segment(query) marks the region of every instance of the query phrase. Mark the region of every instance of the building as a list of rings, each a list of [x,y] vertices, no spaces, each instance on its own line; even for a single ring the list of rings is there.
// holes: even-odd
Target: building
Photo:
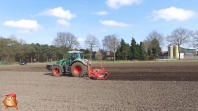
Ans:
[[[183,49],[185,50],[182,52],[182,50],[181,50],[181,53],[184,53],[184,57],[186,60],[187,58],[197,58],[197,52],[196,49],[184,49],[184,48]],[[181,49],[181,48],[180,48]]]
[[[178,59],[180,55],[180,59],[193,58],[197,57],[197,53],[196,49],[184,48],[180,47],[179,50],[177,45],[173,46],[168,46],[168,55],[169,59]]]
[[[197,50],[192,48],[193,49],[189,48],[186,48],[180,47],[178,51],[178,46],[174,45],[176,46],[170,46],[172,45],[168,46],[168,51],[164,51],[163,50],[162,55],[159,55],[158,59],[179,59],[179,55],[180,57],[180,59],[198,59],[198,52]]]
[[[100,50],[97,51],[95,55],[95,59],[98,60],[104,60],[102,59],[113,60],[114,58],[114,53],[109,51],[105,51],[100,49]]]

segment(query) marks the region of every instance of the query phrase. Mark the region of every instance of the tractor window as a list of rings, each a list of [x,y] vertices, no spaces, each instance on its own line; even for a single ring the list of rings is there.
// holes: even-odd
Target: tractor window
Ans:
[[[66,58],[71,58],[71,54],[69,53],[68,53]]]
[[[80,53],[80,58],[83,59],[84,58],[82,53]]]
[[[73,53],[73,57],[74,59],[78,58],[78,53]]]

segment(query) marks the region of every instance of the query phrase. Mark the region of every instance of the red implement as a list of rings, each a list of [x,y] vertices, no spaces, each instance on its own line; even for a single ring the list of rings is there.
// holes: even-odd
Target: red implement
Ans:
[[[98,68],[91,68],[88,60],[88,66],[87,64],[88,68],[88,77],[92,79],[105,80],[106,80],[109,75],[110,75],[111,71],[107,70],[106,71],[103,67],[103,61],[100,61],[101,65],[100,69]]]

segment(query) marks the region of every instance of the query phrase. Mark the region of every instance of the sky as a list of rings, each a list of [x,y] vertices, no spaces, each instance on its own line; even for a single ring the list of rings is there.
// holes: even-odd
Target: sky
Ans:
[[[34,43],[47,44],[52,45],[54,40],[57,36],[57,32],[69,32],[73,34],[77,37],[83,49],[85,37],[91,34],[98,38],[100,43],[104,37],[108,35],[116,35],[120,39],[122,38],[125,42],[130,44],[133,36],[137,43],[144,41],[149,34],[153,31],[156,31],[164,36],[170,35],[172,31],[178,28],[183,28],[196,31],[198,28],[198,1],[196,0],[129,0],[0,0],[0,36],[7,38],[13,35],[19,39],[26,41],[26,43]],[[167,43],[162,48],[167,51]]]

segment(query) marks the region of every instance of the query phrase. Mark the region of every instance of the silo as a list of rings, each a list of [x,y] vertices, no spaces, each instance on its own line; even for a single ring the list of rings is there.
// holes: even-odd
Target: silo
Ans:
[[[176,44],[173,48],[173,56],[176,60],[177,59],[179,58],[178,47]]]
[[[170,59],[173,59],[173,46],[170,45],[168,48],[168,55]]]

